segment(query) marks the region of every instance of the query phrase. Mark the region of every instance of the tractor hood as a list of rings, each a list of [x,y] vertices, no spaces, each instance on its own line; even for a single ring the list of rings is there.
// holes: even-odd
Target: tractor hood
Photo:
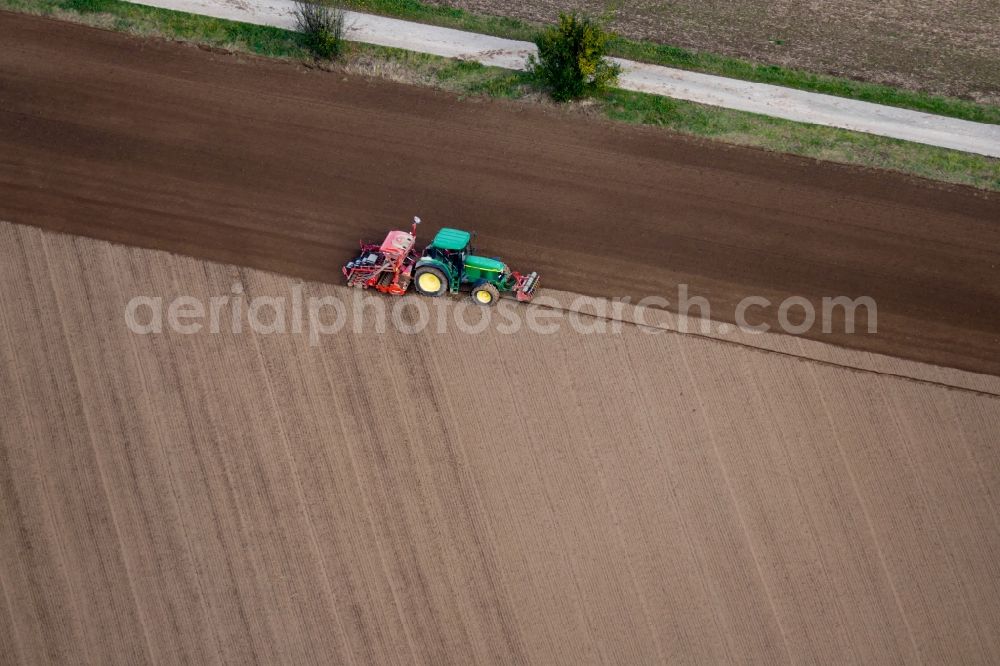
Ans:
[[[503,262],[495,259],[471,255],[466,257],[465,262],[465,267],[476,269],[483,272],[500,273],[504,272],[507,268]]]

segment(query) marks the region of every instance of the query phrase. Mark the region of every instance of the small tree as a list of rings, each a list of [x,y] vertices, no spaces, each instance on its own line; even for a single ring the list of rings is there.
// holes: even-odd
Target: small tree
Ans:
[[[293,11],[297,30],[302,36],[303,45],[317,58],[332,59],[339,55],[343,49],[344,13],[342,9],[308,0],[295,0],[295,7]]]
[[[579,17],[576,13],[560,14],[559,24],[547,29],[534,40],[538,50],[538,55],[529,56],[529,70],[550,92],[554,100],[562,102],[604,92],[616,82],[622,68],[604,58],[611,35],[590,17]]]

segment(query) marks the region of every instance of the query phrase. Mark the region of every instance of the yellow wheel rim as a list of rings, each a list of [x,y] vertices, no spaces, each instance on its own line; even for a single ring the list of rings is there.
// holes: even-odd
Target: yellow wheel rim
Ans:
[[[437,292],[441,287],[441,280],[437,275],[431,272],[425,272],[420,275],[418,282],[421,289],[426,292],[433,293]]]
[[[478,302],[482,304],[489,304],[492,300],[492,295],[489,291],[485,289],[481,289],[476,292],[475,297]]]

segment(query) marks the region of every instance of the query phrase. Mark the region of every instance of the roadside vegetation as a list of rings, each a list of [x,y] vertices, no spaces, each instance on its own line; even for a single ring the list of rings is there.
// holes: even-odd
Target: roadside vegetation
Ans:
[[[472,62],[344,41],[342,54],[336,63],[317,61],[298,32],[217,19],[139,5],[115,0],[0,0],[0,9],[46,15],[138,35],[166,37],[238,52],[285,59],[313,67],[444,89],[465,97],[490,97],[551,106],[530,73],[488,67]],[[800,123],[612,88],[595,98],[557,107],[558,112],[659,127],[684,134],[812,158],[904,172],[940,181],[1000,191],[1000,160],[982,156],[838,129]]]
[[[333,59],[342,53],[344,48],[344,41],[343,36],[345,15],[341,8],[327,4],[319,4],[311,0],[295,0],[293,14],[296,26],[303,44],[316,58],[325,59]]]
[[[529,56],[528,71],[538,83],[546,89],[555,101],[562,102],[606,94],[617,81],[621,68],[605,58],[610,36],[594,19],[573,14],[560,14],[559,24],[542,31],[534,40],[539,54]]]

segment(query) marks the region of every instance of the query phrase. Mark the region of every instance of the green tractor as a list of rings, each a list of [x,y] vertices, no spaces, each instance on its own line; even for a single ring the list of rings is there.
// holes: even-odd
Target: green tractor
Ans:
[[[448,228],[442,228],[423,252],[414,267],[414,280],[417,291],[425,296],[439,296],[448,293],[457,293],[463,286],[471,285],[472,300],[481,305],[488,306],[496,303],[501,293],[509,292],[514,294],[519,302],[530,301],[538,283],[538,273],[523,275],[513,271],[499,259],[476,256],[471,245],[471,236],[469,232]]]

